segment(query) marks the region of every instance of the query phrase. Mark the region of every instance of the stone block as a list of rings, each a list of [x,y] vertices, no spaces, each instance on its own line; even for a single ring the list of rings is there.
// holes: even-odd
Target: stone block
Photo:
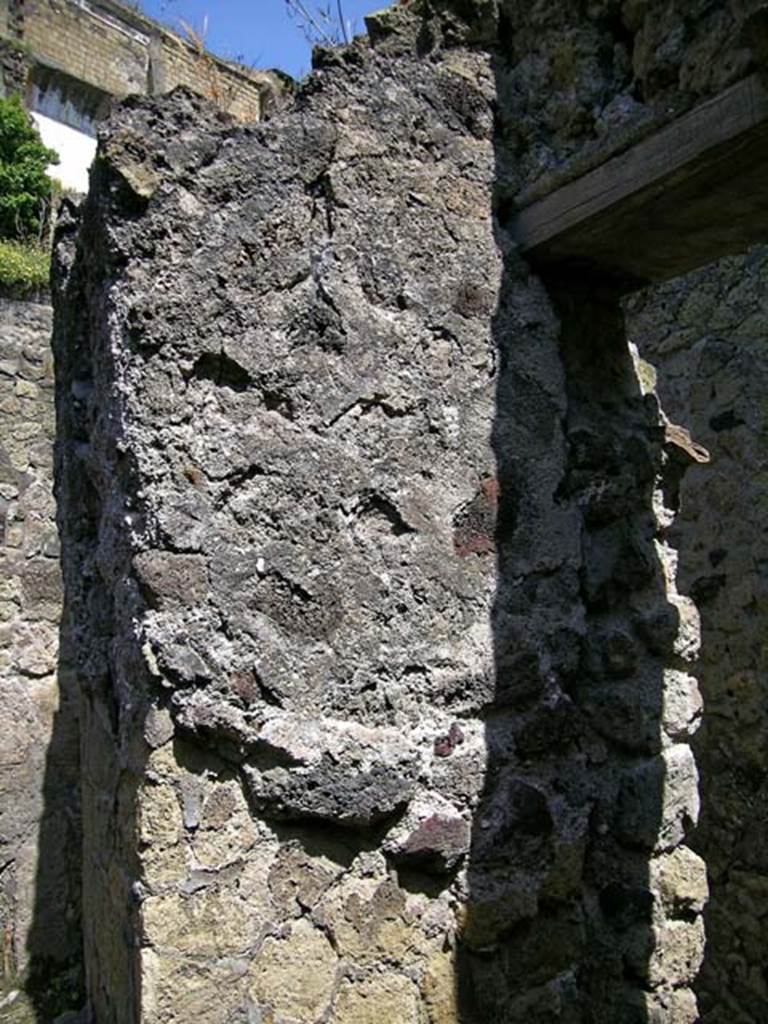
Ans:
[[[651,889],[656,893],[667,916],[676,917],[702,912],[707,901],[709,893],[706,862],[686,846],[680,846],[670,852],[654,858],[650,861],[649,872]]]
[[[148,896],[141,905],[142,939],[161,953],[175,953],[215,959],[245,954],[255,943],[261,922],[258,915],[252,916],[248,907],[229,889],[204,888],[188,896],[173,891],[166,894]]]
[[[178,799],[174,789],[166,785],[146,785],[142,789],[139,801],[140,815],[139,833],[141,842],[147,847],[157,845],[161,847],[172,846],[178,843],[182,835],[183,823]]]
[[[665,732],[673,741],[682,741],[693,736],[701,723],[703,703],[697,680],[686,673],[674,670],[665,670],[663,681],[663,711],[662,724]]]
[[[419,1011],[416,986],[412,980],[406,977],[381,973],[360,981],[348,981],[342,982],[335,1000],[330,1020],[336,1024],[419,1024]]]
[[[263,767],[244,765],[251,800],[267,815],[290,820],[324,820],[350,828],[368,828],[406,805],[413,792],[420,761],[416,750],[395,730],[367,728],[348,723],[274,713],[262,726],[254,743],[255,749],[267,760]]]
[[[135,556],[133,562],[138,581],[144,590],[151,605],[160,609],[176,609],[180,607],[190,607],[205,601],[207,595],[208,583],[206,563],[201,556],[158,551],[145,551]]]
[[[427,1013],[429,1024],[453,1024],[460,1019],[458,995],[458,965],[456,956],[450,951],[440,951],[427,962],[422,982],[423,998]]]
[[[704,921],[700,916],[691,921],[676,920],[667,922],[654,930],[654,948],[647,965],[647,976],[649,984],[654,988],[668,983],[668,979],[672,977],[679,980],[684,984],[692,985],[696,979],[703,959],[705,942]]]
[[[22,605],[25,614],[31,619],[42,618],[58,622],[63,599],[61,572],[57,560],[38,558],[26,559],[21,571]]]
[[[324,933],[304,917],[284,926],[280,936],[266,938],[249,971],[249,991],[254,1003],[266,1014],[273,1013],[275,1020],[289,1020],[301,1024],[313,1024],[329,1012],[336,979],[338,961],[333,947]],[[356,1018],[344,1017],[351,1022]]]
[[[670,849],[678,845],[698,820],[700,802],[698,786],[698,775],[692,752],[687,745],[678,744],[664,750],[659,756],[640,765],[625,775],[622,781],[615,829],[620,840],[630,846],[637,845],[656,850]]]

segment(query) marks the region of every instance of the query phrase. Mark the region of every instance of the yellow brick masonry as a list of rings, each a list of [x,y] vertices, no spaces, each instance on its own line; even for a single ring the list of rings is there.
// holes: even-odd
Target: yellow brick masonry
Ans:
[[[194,44],[116,0],[23,0],[23,19],[19,20],[21,40],[36,61],[43,65],[57,69],[116,97],[135,93],[166,92],[178,85],[184,85],[209,98],[241,120],[259,120],[264,96],[276,88],[271,77],[198,52]],[[0,34],[9,34],[11,0],[0,0]]]

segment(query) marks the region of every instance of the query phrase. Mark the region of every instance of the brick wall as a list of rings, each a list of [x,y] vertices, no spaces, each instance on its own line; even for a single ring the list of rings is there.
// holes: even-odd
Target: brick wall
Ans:
[[[14,10],[12,0],[0,0],[0,34],[20,38],[37,63],[54,68],[116,97],[137,93],[166,92],[182,84],[215,101],[224,109],[243,120],[257,120],[260,116],[263,94],[275,88],[271,76],[243,69],[208,55],[200,55],[193,44],[128,7],[110,0],[25,0],[20,13]]]
[[[184,85],[214,101],[243,121],[254,121],[259,119],[261,108],[261,93],[259,87],[245,76],[236,75],[208,56],[199,54],[180,41],[176,42],[175,37],[167,36],[161,58],[164,65],[165,82],[163,91],[169,91],[178,85]]]
[[[133,37],[112,24],[110,19],[98,17],[72,3],[59,0],[34,0],[25,12],[23,40],[42,63],[56,67],[79,79],[117,96],[147,91],[149,63],[149,37]]]

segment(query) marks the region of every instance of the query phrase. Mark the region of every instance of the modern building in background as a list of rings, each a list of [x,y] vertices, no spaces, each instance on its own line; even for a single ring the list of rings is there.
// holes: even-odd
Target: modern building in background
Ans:
[[[83,192],[88,188],[88,170],[96,149],[96,126],[109,110],[111,101],[132,94],[154,95],[184,85],[205,96],[242,121],[259,120],[276,85],[271,75],[218,59],[204,51],[201,39],[187,39],[141,14],[133,7],[115,0],[0,0],[0,56],[4,92],[21,92],[45,143],[59,154],[60,163],[52,172],[67,189]]]

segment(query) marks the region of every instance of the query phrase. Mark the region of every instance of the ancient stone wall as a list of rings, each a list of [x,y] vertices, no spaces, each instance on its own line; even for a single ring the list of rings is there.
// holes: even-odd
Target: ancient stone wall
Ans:
[[[324,54],[291,108],[269,124],[238,128],[190,95],[127,102],[103,135],[90,197],[82,211],[66,206],[57,237],[56,306],[59,515],[65,584],[61,678],[77,679],[82,758],[75,767],[72,712],[54,720],[46,810],[37,801],[23,826],[78,820],[69,780],[78,769],[83,793],[84,959],[94,1021],[433,1024],[516,1022],[687,1024],[699,1019],[692,988],[704,951],[705,862],[684,843],[698,817],[699,784],[690,746],[702,716],[694,666],[701,640],[693,596],[719,613],[705,623],[705,682],[716,710],[698,747],[708,778],[697,851],[713,858],[712,939],[702,984],[704,1013],[724,1019],[712,996],[735,963],[732,997],[746,1020],[760,1020],[759,927],[753,896],[763,884],[760,841],[746,825],[762,797],[760,683],[748,653],[759,633],[737,634],[735,608],[760,618],[760,549],[751,575],[740,568],[748,542],[713,542],[723,515],[711,516],[701,492],[716,473],[719,510],[734,493],[737,458],[754,470],[757,524],[762,420],[747,418],[735,396],[759,388],[758,345],[689,335],[698,368],[688,384],[667,323],[732,303],[721,330],[743,320],[741,301],[717,271],[632,306],[632,338],[661,366],[663,402],[716,454],[711,469],[695,468],[665,431],[656,399],[632,359],[618,301],[578,278],[540,281],[521,260],[506,230],[516,202],[547,190],[753,69],[747,17],[756,5],[622,4],[501,5],[475,2],[458,18],[447,6],[400,7],[371,21],[372,42]],[[31,548],[28,561],[12,554],[14,635],[38,645],[51,615],[46,556]],[[41,843],[30,945],[46,931],[61,844]],[[78,910],[68,916],[62,950],[77,939]],[[746,715],[754,752],[737,762]],[[716,452],[723,433],[737,446],[729,463]],[[16,666],[8,685],[28,700]]]
[[[54,396],[50,339],[52,312],[49,305],[1,300],[0,307],[0,615],[2,638],[0,658],[0,931],[3,937],[1,978],[6,982],[32,972],[38,980],[61,982],[61,1005],[80,992],[80,847],[77,697],[71,662],[59,641],[62,598],[53,485]]]
[[[707,861],[712,896],[707,915],[707,954],[700,980],[702,1019],[708,1022],[736,1021],[747,1024],[764,1020],[768,1011],[768,989],[765,976],[768,876],[766,825],[768,818],[768,744],[766,639],[768,542],[766,538],[768,409],[765,398],[768,369],[768,252],[760,247],[741,258],[731,258],[662,287],[635,296],[628,305],[629,335],[653,369],[647,385],[655,387],[669,416],[689,429],[709,450],[713,461],[688,473],[681,487],[678,526],[681,586],[695,597],[701,613],[702,649],[698,671],[706,710],[695,747],[702,780],[702,817],[693,845]]]
[[[698,778],[690,746],[702,712],[693,666],[700,645],[697,610],[676,582],[675,509],[688,457],[667,439],[658,407],[635,373],[618,304],[585,281],[538,280],[521,261],[504,228],[514,201],[560,160],[571,173],[617,141],[561,116],[567,95],[576,107],[635,96],[623,140],[644,132],[688,82],[688,105],[750,67],[735,14],[689,26],[674,4],[703,77],[686,79],[678,50],[657,77],[651,9],[629,27],[607,3],[583,19],[565,5],[469,21],[398,11],[371,22],[373,44],[324,55],[291,109],[267,125],[233,129],[190,97],[128,103],[104,136],[89,202],[61,223],[56,301],[61,504],[66,590],[82,680],[86,967],[97,1021],[482,1022],[500,1021],[692,1022],[699,1018],[691,987],[703,955],[704,862],[683,843],[698,815]],[[704,74],[715,36],[731,68]],[[520,45],[537,37],[545,48],[528,72]],[[558,101],[541,85],[559,73]]]
[[[497,183],[511,207],[532,201],[594,166],[755,70],[759,57],[764,6],[760,0],[729,0],[723,4],[704,0],[583,0],[524,3],[513,0],[465,0],[451,4],[436,2],[432,8],[451,8],[471,14],[473,41],[489,43],[497,53],[498,129],[503,145]],[[398,6],[388,13],[394,29],[403,13]],[[444,30],[432,23],[421,43]],[[449,39],[458,34],[450,25]]]

